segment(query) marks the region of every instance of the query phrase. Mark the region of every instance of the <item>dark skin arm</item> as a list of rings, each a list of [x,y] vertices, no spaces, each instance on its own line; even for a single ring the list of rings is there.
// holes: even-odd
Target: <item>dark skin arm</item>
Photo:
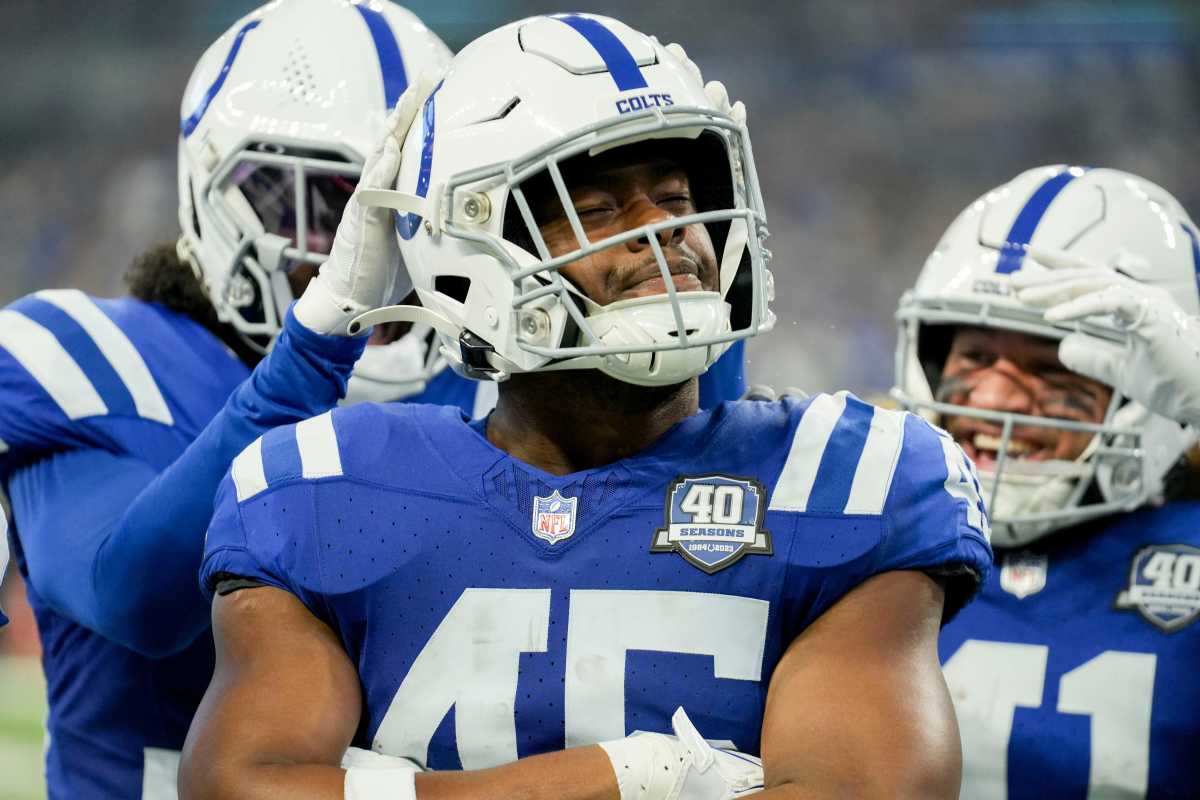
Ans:
[[[961,750],[955,714],[937,657],[937,640],[944,600],[940,584],[919,572],[890,572],[876,576],[850,592],[795,639],[776,668],[769,689],[763,727],[762,746],[766,790],[756,797],[773,800],[847,797],[927,800],[958,797],[961,777]]]
[[[769,691],[762,739],[767,798],[957,798],[961,765],[957,726],[935,652],[943,599],[940,585],[921,573],[897,572],[879,575],[851,592],[797,638],[775,670]],[[344,771],[337,766],[357,727],[361,710],[358,677],[336,636],[289,593],[273,588],[256,588],[215,599],[213,615],[218,658],[214,678],[189,732],[180,773],[181,797],[185,800],[220,798],[320,800],[342,798]],[[617,786],[606,754],[593,745],[533,757],[489,770],[418,774],[416,784],[420,800],[495,798],[582,800],[618,800]]]
[[[240,590],[213,600],[213,628],[217,657],[214,677],[192,723],[183,752],[179,781],[181,800],[214,800],[235,797],[244,800],[342,800],[345,772],[338,765],[355,732],[362,709],[358,676],[336,636],[291,594],[273,587]],[[618,800],[617,784],[607,755],[596,745],[528,758],[489,770],[419,774],[415,782],[420,800],[469,800],[502,797],[517,800]]]

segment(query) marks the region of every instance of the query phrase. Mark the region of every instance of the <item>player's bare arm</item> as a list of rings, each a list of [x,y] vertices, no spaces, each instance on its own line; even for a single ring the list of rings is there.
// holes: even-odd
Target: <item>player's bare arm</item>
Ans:
[[[817,798],[836,797],[913,799],[957,798],[961,768],[959,737],[951,701],[937,658],[937,640],[943,610],[943,590],[937,582],[921,572],[890,572],[876,576],[848,594],[810,626],[790,646],[772,676],[763,725],[762,751],[766,788],[762,798]]]
[[[360,713],[360,687],[356,671],[334,633],[289,593],[272,587],[256,587],[216,597],[213,606],[214,635],[217,643],[217,661],[213,681],[196,715],[185,747],[180,777],[181,799],[198,800],[235,797],[250,800],[286,797],[295,800],[340,800],[345,796],[346,772],[339,765],[357,727]],[[615,775],[605,752],[596,745],[523,759],[513,764],[487,770],[420,774],[416,778],[416,791],[421,800],[491,798],[500,797],[533,800],[619,800]]]

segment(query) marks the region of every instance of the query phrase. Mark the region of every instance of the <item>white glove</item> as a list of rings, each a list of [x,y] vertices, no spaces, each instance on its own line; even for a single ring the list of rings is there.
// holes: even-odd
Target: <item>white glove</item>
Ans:
[[[1143,283],[1108,267],[1096,265],[1061,251],[1030,248],[1029,255],[1049,270],[1038,274],[1014,273],[1013,282],[1019,301],[1046,309],[1045,318],[1050,323],[1077,321],[1090,316],[1109,315],[1128,335],[1124,345],[1081,332],[1066,335],[1059,346],[1059,358],[1067,368],[1110,385],[1153,412],[1183,424],[1200,426],[1200,319],[1189,317],[1164,288]]]
[[[668,43],[664,49],[679,61],[695,78],[699,82],[703,84],[705,93],[710,103],[719,111],[727,115],[739,124],[744,125],[746,121],[746,110],[744,105],[740,100],[731,104],[727,90],[723,83],[719,81],[713,81],[705,83],[699,68],[688,56],[683,47],[677,43]]]
[[[636,733],[624,739],[600,743],[608,756],[616,774],[621,800],[729,800],[758,792],[763,789],[763,773],[760,759],[740,752],[713,748],[701,736],[680,707],[671,718],[675,736],[653,733]]]
[[[391,209],[363,204],[360,195],[366,189],[393,189],[401,163],[403,143],[412,124],[436,83],[434,76],[422,75],[401,96],[385,124],[385,135],[374,153],[367,159],[355,191],[346,205],[332,245],[330,256],[310,282],[294,308],[296,319],[306,327],[321,334],[348,335],[347,325],[351,319],[369,310],[385,305],[395,297],[407,295],[411,288],[411,280],[402,266]]]

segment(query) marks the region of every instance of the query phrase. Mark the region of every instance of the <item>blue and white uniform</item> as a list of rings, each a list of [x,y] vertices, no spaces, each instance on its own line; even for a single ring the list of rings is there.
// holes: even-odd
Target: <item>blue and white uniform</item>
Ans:
[[[471,423],[456,409],[416,405],[359,405],[269,432],[239,455],[219,491],[200,575],[210,593],[226,575],[250,578],[291,592],[337,634],[358,671],[366,702],[354,745],[408,758],[437,769],[486,767],[530,755],[623,736],[634,730],[669,731],[671,712],[682,704],[704,735],[757,754],[768,681],[787,644],[840,598],[872,575],[893,570],[924,570],[948,575],[951,606],[963,603],[992,564],[973,470],[954,442],[915,416],[875,408],[847,394],[797,401],[728,403],[685,419],[643,452],[610,465],[565,476],[548,475],[491,446],[482,421]]]
[[[365,340],[316,336],[290,317],[275,348],[252,374],[211,332],[181,314],[136,299],[98,300],[72,290],[38,292],[0,310],[0,478],[12,504],[14,558],[23,574],[41,637],[49,700],[47,782],[50,798],[138,798],[173,789],[176,763],[190,720],[211,676],[213,658],[207,602],[194,587],[215,488],[235,455],[264,430],[323,411],[335,403]]]
[[[1200,753],[1200,682],[1196,678],[1200,646],[1200,502],[1176,502],[1157,508],[1150,507],[1053,534],[1023,549],[997,552],[996,566],[976,601],[942,631],[941,653],[957,710],[964,751],[964,799],[991,800],[1050,798],[1192,798],[1197,796],[1196,756]]]
[[[2,588],[4,576],[8,566],[9,560],[8,529],[8,522],[4,512],[0,508],[0,588]],[[0,609],[0,626],[7,624],[8,619],[3,613],[2,609]]]

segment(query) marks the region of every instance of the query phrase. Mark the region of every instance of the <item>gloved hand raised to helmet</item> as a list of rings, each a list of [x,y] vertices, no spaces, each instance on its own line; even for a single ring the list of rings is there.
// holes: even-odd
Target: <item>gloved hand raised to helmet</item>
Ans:
[[[294,306],[295,319],[312,331],[328,335],[352,335],[348,328],[349,321],[365,312],[386,305],[411,291],[411,281],[401,262],[391,209],[369,204],[363,200],[364,193],[393,187],[402,162],[403,143],[411,126],[438,82],[438,75],[422,74],[401,96],[386,121],[384,136],[374,153],[367,159],[355,191],[346,205],[336,233],[329,257]]]
[[[1107,384],[1153,412],[1180,423],[1200,427],[1200,319],[1188,316],[1165,289],[1136,280],[1108,266],[1090,263],[1060,251],[1030,248],[1030,256],[1048,269],[1044,272],[1014,273],[1013,283],[1022,302],[1046,309],[1045,318],[1054,324],[1079,321],[1091,316],[1110,316],[1127,335],[1124,346],[1081,331],[1064,336],[1059,348],[1059,358],[1067,368]]]
[[[703,84],[705,94],[714,107],[741,125],[746,124],[746,108],[742,101],[731,102],[725,85],[720,81],[710,81],[705,83],[701,72],[698,66],[687,54],[684,48],[679,43],[668,43],[664,49],[679,61],[694,77],[699,83]]]

